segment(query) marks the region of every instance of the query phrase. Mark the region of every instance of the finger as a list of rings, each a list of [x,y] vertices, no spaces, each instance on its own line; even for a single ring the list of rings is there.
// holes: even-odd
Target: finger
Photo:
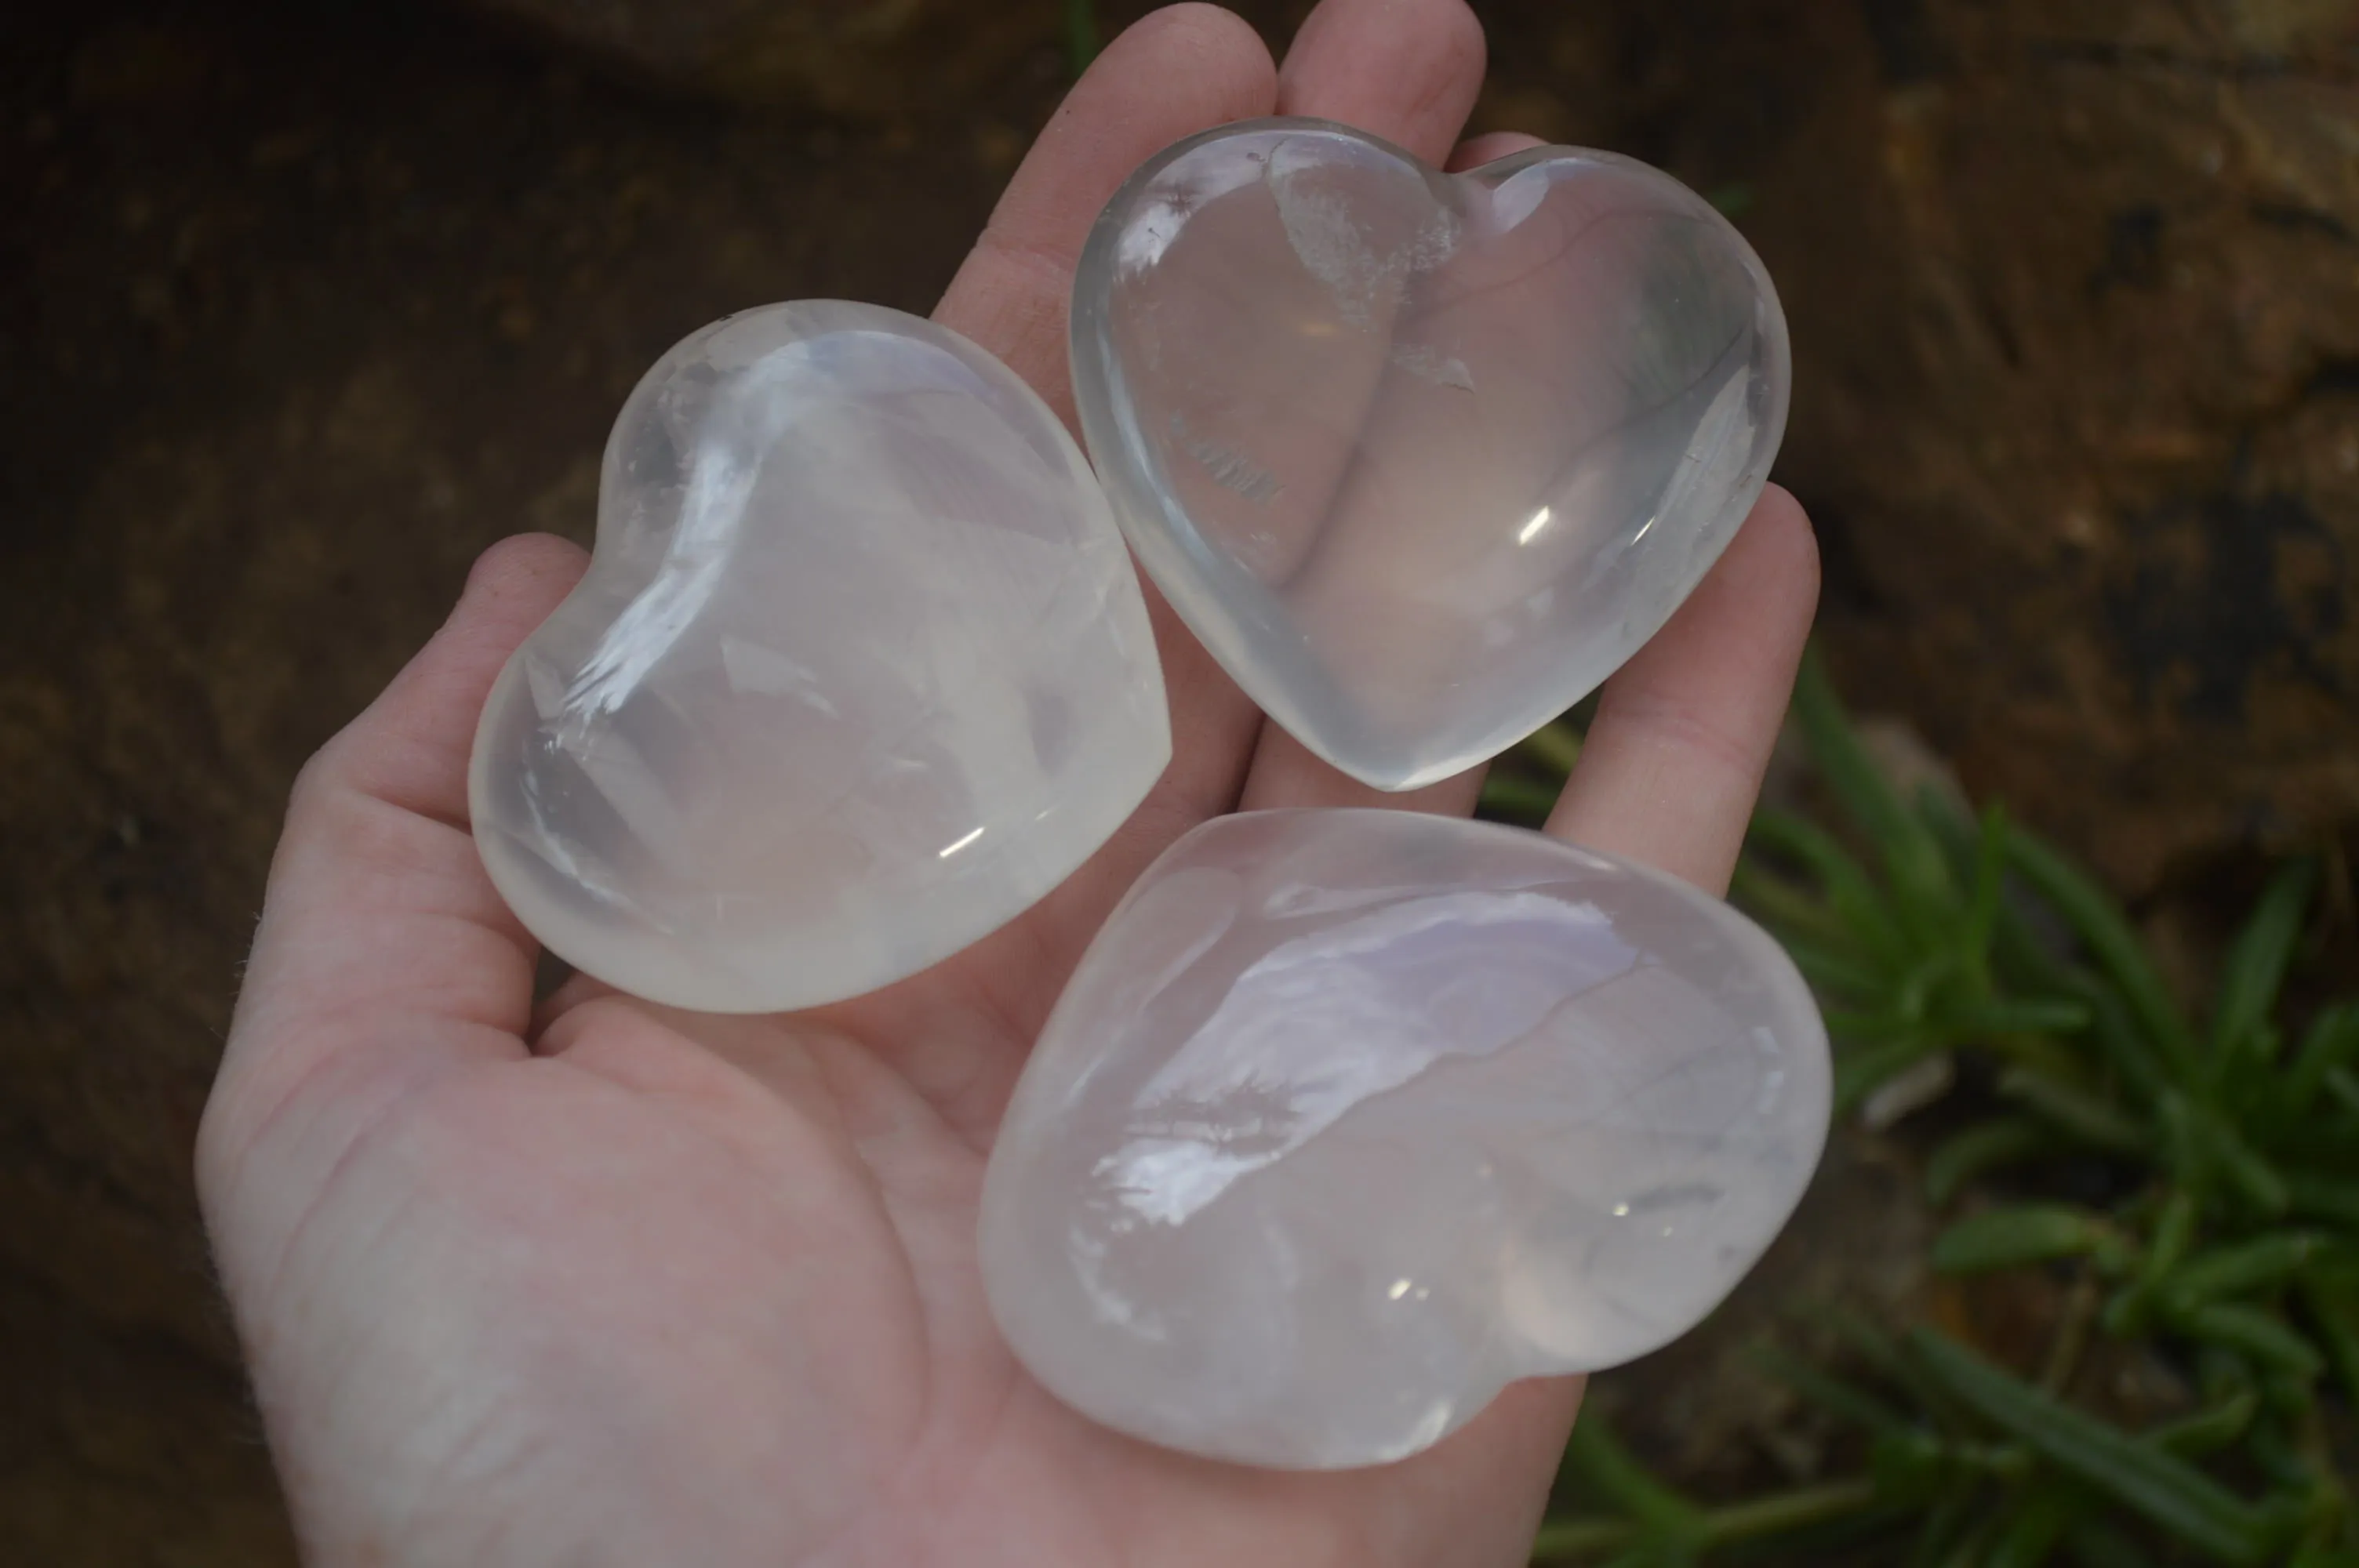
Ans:
[[[1521,133],[1497,131],[1462,141],[1451,154],[1445,167],[1451,172],[1462,172],[1545,144],[1540,138]]]
[[[1546,826],[1550,834],[1655,866],[1716,894],[1725,891],[1784,713],[1815,608],[1819,577],[1816,545],[1802,509],[1788,492],[1769,486],[1727,550],[1670,621],[1604,687],[1577,767]]]
[[[1764,494],[1729,547],[1678,612],[1607,684],[1575,772],[1547,826],[1547,832],[1651,864],[1716,893],[1724,890],[1785,709],[1816,604],[1819,558],[1807,518],[1790,495],[1773,484]],[[1527,1379],[1513,1385],[1455,1440],[1488,1457],[1504,1494],[1537,1505],[1546,1493],[1551,1469],[1540,1461],[1557,1454],[1582,1402],[1587,1379],[1575,1376]]]
[[[1324,762],[1288,731],[1266,720],[1239,806],[1247,810],[1277,806],[1379,806],[1455,815],[1470,814],[1478,799],[1486,769],[1479,767],[1417,791],[1391,795],[1362,784]],[[1539,138],[1520,133],[1500,132],[1461,141],[1444,167],[1457,173],[1543,144]]]
[[[237,1147],[301,1085],[349,1090],[360,1081],[435,1072],[458,1058],[522,1054],[519,1035],[529,1017],[536,946],[491,885],[473,840],[467,818],[467,771],[474,728],[494,679],[515,649],[578,581],[587,558],[576,546],[544,535],[506,540],[479,559],[449,621],[373,704],[313,758],[297,783],[273,864],[262,917],[206,1123],[211,1143]]]
[[[1482,28],[1462,0],[1323,0],[1303,23],[1288,52],[1279,78],[1278,112],[1335,120],[1383,136],[1429,162],[1439,162],[1452,146],[1481,86],[1485,56]],[[1464,815],[1472,810],[1482,785],[1479,768],[1411,793],[1388,794],[1353,779],[1318,757],[1275,722],[1264,722],[1240,799],[1240,808],[1372,806]]]
[[[1090,229],[1106,200],[1137,165],[1177,140],[1222,124],[1269,114],[1276,103],[1276,71],[1257,35],[1238,17],[1213,5],[1180,5],[1149,15],[1114,40],[1076,84],[1036,142],[935,313],[937,319],[994,352],[1026,378],[1071,425],[1075,419],[1067,363],[1068,309],[1073,275]],[[1031,1027],[1102,919],[1146,865],[1180,833],[1234,804],[1259,721],[1258,710],[1189,633],[1150,582],[1143,584],[1172,717],[1172,762],[1131,821],[1060,889],[1016,923],[950,961],[988,993],[994,1005]],[[886,1016],[907,999],[940,994],[938,987],[911,984],[863,1000],[865,1015]]]
[[[934,313],[935,319],[990,351],[1030,383],[1070,426],[1074,416],[1067,362],[1067,317],[1072,276],[1093,220],[1125,178],[1153,154],[1186,136],[1229,121],[1266,115],[1277,100],[1274,70],[1258,36],[1237,16],[1214,5],[1189,4],[1156,11],[1124,32],[1101,53],[1043,128]]]
[[[1220,124],[1269,114],[1276,102],[1276,71],[1257,35],[1234,15],[1209,5],[1180,5],[1153,13],[1123,33],[1099,56],[1043,130],[936,311],[937,319],[977,341],[1022,373],[1070,424],[1074,417],[1067,363],[1067,315],[1073,272],[1090,228],[1106,200],[1136,167],[1169,144]],[[1059,902],[1063,924],[1087,930],[1141,866],[1179,832],[1234,803],[1258,720],[1257,711],[1147,583],[1146,595],[1163,668],[1173,729],[1173,762],[1130,832],[1077,877],[1077,895]]]
[[[1330,119],[1375,134],[1434,164],[1441,161],[1455,142],[1481,88],[1486,54],[1482,27],[1462,0],[1322,0],[1305,20],[1288,51],[1278,80],[1278,113]]]

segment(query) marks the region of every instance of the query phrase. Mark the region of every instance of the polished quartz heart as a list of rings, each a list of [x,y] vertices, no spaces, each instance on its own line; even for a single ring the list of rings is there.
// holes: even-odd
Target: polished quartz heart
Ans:
[[[810,1006],[873,989],[945,957],[1016,915],[1082,864],[1138,804],[1169,756],[1160,669],[1130,559],[1085,461],[1059,420],[1011,371],[953,332],[898,311],[841,302],[797,302],[741,313],[690,335],[651,369],[624,406],[604,455],[594,559],[579,587],[508,662],[476,735],[470,788],[474,832],[492,880],[533,934],[576,967],[642,998],[700,1010],[740,1011]]]
[[[1071,342],[1077,395],[1090,451],[1137,557],[1197,635],[1265,710],[1337,767],[1383,789],[1414,788],[1490,757],[1571,706],[1649,638],[1712,564],[1760,492],[1783,430],[1790,377],[1785,325],[1769,278],[1745,243],[1709,204],[1663,173],[1613,155],[1551,146],[1446,177],[1372,136],[1320,121],[1238,124],[1177,145],[1141,168],[1112,200],[1090,237],[1075,283]]]
[[[1024,1072],[987,1166],[980,1244],[989,1301],[1006,1338],[1043,1385],[1096,1421],[1154,1442],[1216,1457],[1276,1466],[1333,1467],[1388,1461],[1421,1450],[1469,1419],[1512,1379],[1619,1364],[1682,1334],[1727,1294],[1783,1225],[1816,1165],[1829,1119],[1827,1042],[1806,986],[1774,941],[1728,906],[1657,872],[1518,829],[1401,812],[1337,809],[1217,817],[1183,838],[1143,876],[1087,952]]]

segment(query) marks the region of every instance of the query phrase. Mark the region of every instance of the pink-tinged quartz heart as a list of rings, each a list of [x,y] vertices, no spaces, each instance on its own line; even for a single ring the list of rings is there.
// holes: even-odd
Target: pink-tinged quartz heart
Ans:
[[[1321,121],[1266,119],[1182,141],[1138,169],[1109,203],[1088,243],[1074,287],[1072,351],[1077,395],[1092,458],[1136,554],[1193,631],[1268,713],[1335,765],[1380,788],[1410,789],[1494,755],[1581,698],[1652,635],[1715,560],[1760,492],[1783,430],[1790,376],[1785,324],[1769,278],[1747,244],[1711,205],[1665,174],[1615,155],[1547,146],[1451,177],[1365,134]]]
[[[1654,1349],[1694,1325],[1734,1286],[1787,1219],[1817,1162],[1829,1119],[1830,1065],[1824,1032],[1802,978],[1773,940],[1730,907],[1662,874],[1519,829],[1395,810],[1297,810],[1215,817],[1180,838],[1143,876],[1090,946],[1030,1056],[992,1152],[983,1195],[980,1255],[991,1307],[1013,1347],[1046,1387],[1101,1422],[1173,1447],[1253,1464],[1328,1468],[1395,1460],[1438,1442],[1517,1377],[1605,1368]]]

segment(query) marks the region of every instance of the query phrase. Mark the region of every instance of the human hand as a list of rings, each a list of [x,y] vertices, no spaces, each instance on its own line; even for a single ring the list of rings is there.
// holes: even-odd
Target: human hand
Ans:
[[[1408,796],[1380,796],[1328,768],[1259,714],[1149,591],[1172,708],[1174,762],[1125,830],[1049,899],[964,954],[884,991],[809,1013],[754,1018],[692,1015],[632,1000],[581,978],[534,1009],[535,946],[486,880],[466,825],[466,763],[476,717],[501,664],[580,577],[583,556],[561,540],[526,536],[485,555],[450,621],[378,700],[308,765],[295,789],[244,992],[198,1147],[200,1191],[299,1535],[316,1564],[877,1563],[1516,1563],[1524,1558],[1580,1391],[1578,1379],[1520,1384],[1431,1452],[1385,1468],[1319,1475],[1254,1471],[1162,1452],[1094,1426],[1046,1394],[1010,1357],[985,1309],[975,1261],[976,1196],[995,1127],[1031,1041],[1088,939],[1128,883],[1180,832],[1218,812],[1279,806],[1373,804],[1464,814],[1480,784],[1471,773]],[[1071,420],[1063,331],[1071,273],[1092,217],[1125,174],[1157,149],[1207,125],[1278,112],[1354,123],[1437,162],[1448,156],[1482,77],[1482,37],[1459,0],[1324,0],[1277,71],[1244,23],[1203,5],[1158,12],[1112,44],[1046,128],[937,314],[1013,365]],[[1725,883],[1784,704],[1815,598],[1816,557],[1799,509],[1774,488],[1685,608],[1611,683],[1549,831],[1657,865],[1716,892]],[[1490,137],[1451,160],[1462,168],[1524,145]]]

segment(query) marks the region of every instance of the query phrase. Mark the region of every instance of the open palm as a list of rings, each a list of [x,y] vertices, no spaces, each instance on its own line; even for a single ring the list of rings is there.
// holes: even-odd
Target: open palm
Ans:
[[[308,765],[294,794],[237,1019],[199,1142],[200,1188],[306,1553],[318,1564],[792,1564],[1511,1563],[1523,1558],[1579,1391],[1576,1379],[1520,1385],[1436,1450],[1386,1468],[1313,1476],[1257,1471],[1172,1455],[1097,1428],[1049,1397],[1014,1361],[986,1314],[974,1257],[977,1192],[995,1126],[1032,1039],[1081,951],[1122,891],[1173,837],[1215,813],[1269,806],[1367,804],[1465,812],[1478,786],[1468,775],[1407,797],[1378,797],[1321,764],[1256,712],[1160,604],[1152,605],[1172,704],[1175,761],[1125,830],[1048,901],[964,954],[885,991],[810,1014],[731,1019],[664,1011],[578,979],[535,1011],[533,942],[494,892],[467,832],[464,763],[476,716],[500,665],[580,576],[582,553],[560,540],[527,536],[486,554],[450,622],[380,699]],[[1201,5],[1157,13],[1112,45],[1046,129],[938,314],[1004,358],[1069,416],[1063,330],[1069,277],[1091,217],[1131,167],[1206,125],[1277,112],[1345,120],[1441,161],[1480,86],[1483,40],[1461,0],[1325,0],[1277,70],[1234,16]],[[1718,888],[1732,862],[1810,614],[1816,562],[1799,510],[1773,490],[1687,607],[1613,683],[1551,828]],[[1457,150],[1464,165],[1519,145],[1498,139]]]

